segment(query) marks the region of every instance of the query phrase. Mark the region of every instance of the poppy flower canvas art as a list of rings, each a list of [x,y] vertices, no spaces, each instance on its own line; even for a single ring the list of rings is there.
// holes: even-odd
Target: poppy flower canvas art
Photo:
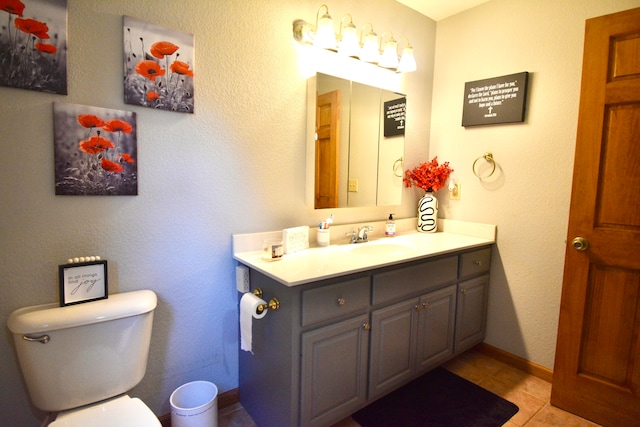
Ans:
[[[123,26],[124,54],[124,103],[144,106],[157,109],[188,113],[194,113],[194,44],[193,35],[159,26],[124,15]]]
[[[66,58],[67,28],[67,0],[0,0],[0,19],[2,31],[0,33],[0,85],[10,87],[67,95],[67,62]]]
[[[131,112],[72,104],[54,103],[54,137],[55,181],[56,195],[137,195],[138,180],[137,175],[137,133],[136,112]]]

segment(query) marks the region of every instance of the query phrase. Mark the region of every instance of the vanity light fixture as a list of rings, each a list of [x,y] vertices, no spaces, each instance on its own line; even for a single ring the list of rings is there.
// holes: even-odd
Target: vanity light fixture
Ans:
[[[336,36],[333,27],[333,21],[329,13],[328,7],[326,5],[322,5],[318,10],[316,18],[316,32],[313,44],[318,47],[331,50],[336,50]],[[327,10],[320,18],[320,12],[323,7]]]
[[[414,72],[417,68],[417,66],[413,52],[413,47],[411,46],[407,37],[404,37],[400,40],[406,39],[406,44],[402,51],[402,54],[400,58],[399,63],[396,70],[399,73]]]
[[[378,64],[380,67],[387,68],[395,70],[398,66],[397,43],[393,36],[392,32],[387,30],[383,34],[380,39],[380,58]],[[385,43],[383,49],[383,41],[386,34],[389,34],[389,37]]]
[[[336,51],[340,54],[354,58],[402,73],[415,71],[417,67],[412,47],[405,36],[406,44],[398,60],[398,42],[394,39],[391,31],[385,31],[380,40],[374,30],[373,24],[367,23],[362,28],[358,39],[356,27],[350,14],[345,14],[340,22],[340,31],[337,37],[334,31],[332,19],[327,5],[323,4],[317,11],[315,27],[303,20],[299,19],[293,22],[293,35],[295,40],[304,45],[311,45],[332,51]],[[389,37],[383,44],[383,39],[388,32]]]
[[[371,23],[367,23],[362,27],[360,40],[361,44],[360,59],[366,62],[377,64],[379,60],[378,36],[375,32]],[[370,30],[365,35],[365,28],[370,25]]]
[[[360,47],[358,39],[356,27],[353,22],[351,15],[347,14],[342,18],[341,22],[340,37],[338,52],[344,55],[356,58],[360,57],[359,56]],[[349,22],[345,23],[345,18],[348,18]]]

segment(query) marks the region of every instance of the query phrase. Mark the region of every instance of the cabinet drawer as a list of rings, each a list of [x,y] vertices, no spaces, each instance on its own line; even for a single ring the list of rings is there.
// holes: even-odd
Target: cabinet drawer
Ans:
[[[471,252],[460,255],[460,272],[459,277],[464,278],[489,271],[491,254],[491,248],[485,248],[483,249]]]
[[[374,275],[373,280],[373,303],[374,305],[401,298],[410,295],[435,289],[441,285],[455,281],[457,277],[458,261],[458,256],[453,256],[445,258]]]
[[[359,278],[309,290],[302,293],[302,327],[361,310],[366,309],[369,305],[370,293],[370,277]]]

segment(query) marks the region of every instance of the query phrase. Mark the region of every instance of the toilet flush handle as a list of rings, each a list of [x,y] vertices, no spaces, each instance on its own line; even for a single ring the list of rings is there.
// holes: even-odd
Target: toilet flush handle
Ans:
[[[45,335],[34,337],[36,336],[23,335],[22,339],[31,342],[39,342],[43,344],[47,344],[50,340],[50,336],[49,335]]]

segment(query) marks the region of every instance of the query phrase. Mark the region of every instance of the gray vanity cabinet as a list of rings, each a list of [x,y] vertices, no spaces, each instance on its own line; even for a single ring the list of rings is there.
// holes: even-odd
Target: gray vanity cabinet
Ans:
[[[488,296],[490,260],[491,248],[484,248],[476,251],[464,253],[459,256],[459,277],[462,281],[458,283],[455,344],[455,354],[460,353],[483,341],[486,327],[486,315]]]
[[[373,311],[371,317],[372,342],[371,347],[371,365],[369,381],[369,398],[375,398],[384,394],[411,380],[417,375],[449,359],[454,353],[454,341],[456,297],[456,285],[451,285],[443,289],[415,298],[404,301]]]
[[[370,361],[369,398],[375,398],[381,396],[414,378],[418,373],[423,372],[453,356],[454,344],[456,297],[456,284],[458,269],[458,256],[450,256],[373,275],[373,302],[375,307],[371,315],[372,332]],[[388,305],[384,305],[397,299],[401,301]]]
[[[239,395],[242,404],[259,426],[322,427],[334,424],[374,400],[478,343],[484,338],[491,247],[487,247],[380,268],[292,287],[286,286],[254,269],[250,269],[251,289],[262,288],[265,301],[276,296],[280,301],[280,310],[268,312],[265,318],[253,322],[253,353],[240,351]]]
[[[484,275],[458,284],[458,306],[456,316],[455,352],[460,353],[481,342],[484,338],[486,322],[486,310],[489,279],[489,275]]]
[[[417,322],[418,297],[410,300],[404,301],[373,311],[371,317],[372,332],[371,345],[371,360],[369,394],[372,398],[378,396],[409,380],[413,375],[416,356]]]
[[[365,314],[302,334],[301,389],[301,425],[319,427],[329,425],[362,407],[367,399],[366,393],[369,339],[369,317]]]

